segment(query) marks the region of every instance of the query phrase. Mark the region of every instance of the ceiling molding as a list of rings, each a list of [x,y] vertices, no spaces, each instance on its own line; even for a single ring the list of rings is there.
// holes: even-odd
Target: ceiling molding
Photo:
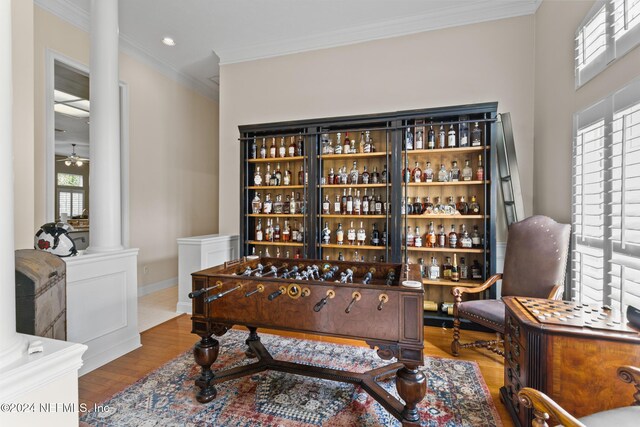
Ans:
[[[430,12],[428,16],[421,14],[358,26],[327,33],[304,37],[299,37],[273,42],[259,43],[235,49],[216,48],[216,52],[220,58],[220,65],[249,61],[347,45],[388,38],[447,28],[514,17],[534,14],[543,0],[530,0],[503,2],[497,2],[489,0],[478,0],[477,2],[467,5],[463,11],[453,1],[451,6],[436,13]]]
[[[121,33],[119,47],[121,52],[125,53],[137,59],[171,79],[213,100],[219,101],[219,91],[213,88],[189,75],[174,68],[164,61],[158,58],[136,44]],[[35,4],[48,12],[86,32],[90,31],[90,17],[88,13],[67,0],[34,0]]]

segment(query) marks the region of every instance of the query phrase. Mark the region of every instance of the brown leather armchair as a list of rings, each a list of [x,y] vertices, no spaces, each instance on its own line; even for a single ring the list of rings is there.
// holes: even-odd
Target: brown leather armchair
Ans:
[[[624,366],[617,369],[618,377],[626,383],[632,383],[635,387],[634,402],[629,406],[605,411],[577,419],[567,412],[549,397],[543,393],[531,388],[524,388],[518,392],[518,396],[523,405],[528,408],[533,408],[534,419],[532,421],[532,427],[549,427],[547,421],[552,417],[559,423],[566,427],[636,427],[640,425],[640,368],[629,366]]]
[[[460,348],[475,347],[484,347],[503,356],[505,352],[499,347],[503,342],[505,323],[505,306],[501,300],[487,299],[482,300],[462,301],[463,294],[477,294],[485,291],[495,284],[498,280],[502,280],[502,296],[520,296],[536,298],[561,299],[562,295],[570,237],[570,225],[560,224],[545,216],[534,216],[510,225],[505,257],[504,272],[492,276],[480,287],[456,287],[451,290],[454,300],[453,314],[454,318],[453,341],[451,345],[452,354],[458,357]],[[462,317],[496,331],[498,335],[496,340],[460,343],[460,326]]]

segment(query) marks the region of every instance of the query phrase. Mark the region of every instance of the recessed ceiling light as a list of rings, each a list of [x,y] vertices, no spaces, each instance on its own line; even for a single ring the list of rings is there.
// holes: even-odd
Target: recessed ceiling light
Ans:
[[[175,46],[176,43],[175,42],[173,38],[169,37],[164,37],[162,41],[165,45],[170,46]]]

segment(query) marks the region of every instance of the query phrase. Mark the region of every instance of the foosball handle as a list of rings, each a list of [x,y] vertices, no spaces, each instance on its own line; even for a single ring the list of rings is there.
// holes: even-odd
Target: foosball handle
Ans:
[[[260,292],[260,293],[264,291],[264,287],[262,284],[258,284],[255,290],[248,292],[245,295],[245,297],[249,297],[255,294]]]
[[[318,312],[327,304],[328,300],[335,297],[335,293],[332,289],[328,290],[326,296],[319,301],[313,308],[314,312]]]
[[[380,301],[379,305],[377,306],[377,310],[380,311],[382,310],[383,305],[387,302],[388,302],[389,297],[385,294],[381,294],[379,297],[379,301]]]
[[[271,301],[272,301],[284,293],[286,289],[283,287],[280,288],[280,289],[272,293],[268,296],[268,300]]]

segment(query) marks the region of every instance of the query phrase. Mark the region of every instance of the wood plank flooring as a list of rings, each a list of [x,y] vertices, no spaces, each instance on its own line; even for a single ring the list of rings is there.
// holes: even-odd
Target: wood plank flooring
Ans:
[[[191,333],[191,324],[188,315],[182,315],[141,333],[142,347],[119,358],[79,378],[79,401],[90,406],[102,402],[190,348],[199,338]],[[514,426],[506,410],[499,400],[499,388],[503,383],[503,362],[499,356],[481,349],[462,349],[460,360],[472,360],[477,362],[505,427]],[[425,355],[452,358],[449,348],[452,330],[434,327],[425,327]],[[363,342],[345,339],[261,329],[259,332],[269,333],[286,336],[359,346],[367,346]],[[480,339],[492,339],[494,335],[478,332],[462,331],[463,340]]]

